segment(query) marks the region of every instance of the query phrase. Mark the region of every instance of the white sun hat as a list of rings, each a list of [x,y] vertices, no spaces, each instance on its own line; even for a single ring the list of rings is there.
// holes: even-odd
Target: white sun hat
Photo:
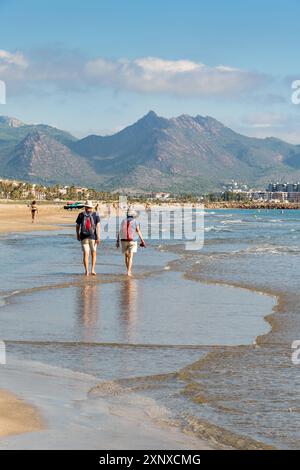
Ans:
[[[127,213],[127,217],[131,217],[136,218],[138,217],[138,212],[133,209],[129,208],[131,209],[128,209]]]

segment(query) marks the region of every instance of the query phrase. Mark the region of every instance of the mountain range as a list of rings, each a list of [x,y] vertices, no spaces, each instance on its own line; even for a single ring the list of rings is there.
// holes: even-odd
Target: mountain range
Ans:
[[[133,124],[110,136],[90,135],[82,139],[77,139],[69,133],[44,124],[28,125],[15,118],[0,116],[0,177],[17,179],[46,184],[70,184],[90,186],[104,190],[120,190],[132,192],[155,191],[170,191],[175,193],[190,192],[202,192],[219,189],[232,179],[256,187],[263,187],[272,180],[300,180],[300,145],[293,145],[276,138],[271,137],[262,139],[244,136],[227,127],[212,117],[192,116],[185,114],[169,119],[159,116],[153,111],[149,111],[146,115]]]

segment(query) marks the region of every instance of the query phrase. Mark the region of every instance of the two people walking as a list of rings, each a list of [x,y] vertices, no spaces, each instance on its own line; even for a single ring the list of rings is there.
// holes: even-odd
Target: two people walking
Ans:
[[[92,275],[96,276],[95,265],[96,267],[97,248],[100,243],[100,219],[99,212],[94,212],[92,201],[85,201],[85,210],[78,215],[76,222],[76,230],[77,240],[81,242],[81,244],[83,255],[83,263],[86,276]],[[120,230],[117,236],[116,248],[119,248],[121,241],[122,251],[128,276],[132,276],[133,255],[137,252],[137,243],[136,238],[139,237],[140,241],[140,246],[145,247],[145,243],[139,225],[136,221],[137,213],[129,208],[126,218],[121,223]],[[91,254],[91,270],[89,273],[89,260]]]

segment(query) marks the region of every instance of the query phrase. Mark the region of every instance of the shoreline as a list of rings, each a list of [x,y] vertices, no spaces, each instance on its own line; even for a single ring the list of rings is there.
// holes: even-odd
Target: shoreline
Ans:
[[[252,288],[245,285],[236,285],[238,284],[219,280],[203,279],[196,279],[191,276],[190,278],[187,272],[185,275],[191,280],[198,280],[212,284],[224,284],[228,286],[250,290],[254,290],[258,293],[276,297],[277,298],[277,302],[273,309],[273,311],[265,316],[265,320],[269,323],[271,327],[271,331],[265,335],[256,337],[257,343],[261,337],[262,338],[271,333],[273,328],[272,322],[270,317],[274,315],[278,307],[279,300],[279,295],[272,292],[267,292],[257,288]],[[197,433],[197,427],[199,423],[199,425],[201,430],[201,423],[196,422],[196,418],[185,431],[189,432],[189,430],[192,434],[204,442],[211,442],[210,437],[213,437],[216,428],[213,424],[207,423],[203,426],[202,423],[202,432]],[[37,230],[48,230],[47,225],[39,225],[37,224],[32,227],[33,224],[27,222],[28,231]],[[76,216],[77,212],[75,213],[68,214],[67,220],[74,220]],[[242,436],[239,438],[237,434],[236,439],[236,444],[240,440],[245,442],[248,438]],[[222,445],[230,445],[229,441],[225,442],[220,441],[220,448]],[[51,230],[55,230],[61,228],[61,227],[53,225]],[[209,431],[206,435],[205,430],[209,429],[210,427],[212,436],[210,435]],[[262,444],[262,448],[265,448],[263,443],[257,442],[258,446]],[[224,429],[225,433],[224,436],[229,433]],[[200,361],[205,361],[205,359],[200,359]],[[21,432],[29,432],[31,431],[19,431]],[[223,428],[219,428],[219,432]],[[240,448],[238,444],[236,448]],[[65,214],[66,210],[62,213]],[[191,363],[187,368],[192,365]],[[52,213],[49,217],[52,217]],[[3,230],[2,233],[6,233]],[[179,259],[179,258],[175,262],[175,264]],[[247,346],[251,348],[251,345]],[[236,348],[233,345],[232,348]],[[25,207],[23,205],[22,209]],[[57,211],[57,206],[55,208]],[[223,434],[221,433],[219,436]]]
[[[154,437],[155,433],[160,432],[163,439],[167,438],[166,432],[174,436],[174,441],[178,439],[185,434],[198,441],[201,448],[215,448],[219,449],[228,448],[244,448],[261,449],[268,448],[264,444],[242,436],[230,432],[207,422],[198,423],[194,420],[189,419],[189,425],[182,428],[179,422],[173,421],[165,418],[159,423],[149,423],[147,434],[151,434],[151,438],[154,446]],[[131,414],[127,415],[128,409],[126,406],[122,410],[122,415],[121,424],[128,420],[129,424],[131,421]],[[115,396],[113,405],[118,411],[120,406],[118,396]],[[37,403],[43,414],[47,419],[47,411],[44,406],[40,407],[41,403]],[[7,441],[2,445],[16,445],[14,441]],[[25,435],[24,441],[19,438],[18,442],[21,443],[25,442],[28,445],[28,440]],[[37,442],[41,441],[46,442],[46,437],[40,437]],[[175,374],[176,375],[181,373],[181,369],[176,369]],[[121,380],[120,383],[126,383],[127,379]],[[164,424],[165,431],[161,428],[160,424]],[[50,437],[51,429],[46,431]],[[122,392],[120,399],[125,396]],[[155,345],[147,345],[148,348]],[[214,349],[219,347],[210,346]],[[25,294],[21,292],[16,295]],[[227,350],[231,346],[226,346]],[[28,396],[24,396],[25,401]],[[134,425],[138,427],[138,422]],[[123,347],[129,347],[128,344]],[[140,418],[144,420],[145,416]],[[11,389],[15,390],[15,386]],[[172,441],[170,444],[172,448]],[[106,402],[106,397],[104,397]]]
[[[204,203],[204,209],[234,209],[265,210],[263,209],[272,210],[300,210],[300,203],[295,203],[287,202],[289,203],[281,202],[283,203],[277,202],[265,201],[261,202],[247,201],[242,202],[234,201],[221,201],[215,202]]]
[[[241,350],[247,350],[268,345],[268,338],[272,336],[276,320],[276,315],[283,311],[284,300],[282,292],[257,286],[249,285],[245,283],[218,279],[212,279],[205,276],[205,262],[199,273],[188,272],[180,269],[182,255],[175,251],[169,250],[179,257],[171,263],[174,270],[181,272],[183,278],[187,279],[193,282],[198,282],[210,285],[218,285],[230,287],[236,289],[243,289],[261,295],[271,297],[275,299],[275,303],[271,311],[264,316],[264,319],[270,327],[269,331],[263,334],[256,335],[252,344],[223,346],[215,345],[205,356],[194,363],[193,362],[177,372],[178,377],[183,381],[195,364],[203,366],[203,371],[206,363],[211,360],[219,361],[219,355],[223,355],[224,351],[239,354]],[[207,439],[208,442],[217,442],[220,448],[230,448],[236,450],[278,450],[275,446],[268,444],[264,441],[255,439],[246,435],[239,434],[224,427],[193,416],[187,416],[187,421],[183,428],[186,432],[190,432],[201,439]],[[205,394],[204,389],[200,387],[201,401],[210,403],[209,396]],[[188,383],[186,389],[188,394],[190,394]]]
[[[289,356],[291,347],[288,333],[291,329],[291,325],[287,325],[284,315],[298,308],[299,303],[291,291],[284,291],[277,287],[268,287],[258,283],[250,282],[243,278],[239,281],[231,279],[221,279],[220,273],[216,274],[213,268],[207,271],[210,260],[203,257],[202,263],[187,271],[183,269],[182,274],[186,279],[198,282],[216,285],[220,285],[249,290],[262,295],[272,296],[277,301],[269,313],[264,318],[271,328],[267,333],[257,335],[253,344],[241,347],[237,346],[231,346],[227,348],[217,347],[204,357],[180,371],[180,379],[186,380],[195,368],[201,374],[209,374],[211,370],[218,369],[218,364],[223,362],[223,367],[231,367],[235,360],[240,361],[242,356],[245,366],[248,362],[247,357],[252,354],[266,354],[270,359],[275,350],[277,357],[281,355],[283,349]],[[240,443],[246,442],[261,445],[258,449],[288,449],[269,442],[267,438],[258,440],[251,438],[251,434],[240,435],[221,426],[220,428],[214,423],[190,416],[185,427],[191,429],[194,434],[204,437],[210,434],[221,438],[221,443],[229,445],[239,449],[244,449],[248,447],[239,447]],[[186,389],[187,396],[190,392],[191,400],[196,403],[198,399],[197,393],[202,403],[209,403],[214,395],[209,388],[195,386],[187,380]],[[180,267],[181,263],[180,259],[174,262],[175,268],[181,271]],[[232,443],[236,441],[237,447]]]
[[[28,395],[32,397],[32,382],[34,386],[34,397],[38,407],[47,421],[47,425],[42,432],[26,433],[15,435],[0,436],[0,450],[11,450],[23,449],[32,450],[93,450],[120,449],[124,450],[143,449],[178,449],[211,450],[215,447],[206,440],[182,431],[179,427],[169,425],[163,409],[163,420],[156,421],[155,417],[161,410],[152,399],[144,399],[138,394],[129,395],[128,399],[123,395],[119,396],[113,394],[109,397],[91,397],[88,391],[99,383],[99,379],[90,375],[39,363],[35,364],[33,369],[30,362],[14,361],[7,370],[1,380],[6,382],[11,390],[24,385],[22,389],[22,395],[25,401]],[[70,433],[70,425],[74,421],[76,425]],[[91,427],[86,425],[86,420],[93,423]],[[61,406],[57,406],[57,401],[61,402]]]
[[[0,229],[0,234],[29,232],[49,230],[57,230],[61,228],[60,225],[71,221],[71,219],[65,219],[65,215],[62,208],[52,205],[40,207],[40,214],[38,214],[36,223],[32,224],[30,210],[26,204],[17,203],[15,204],[6,204],[0,203],[0,215],[2,222]]]
[[[1,406],[1,397],[5,398],[4,410],[8,408],[8,398],[17,411],[16,422],[13,429],[6,427],[0,435],[0,449],[35,448],[62,448],[56,437],[52,421],[52,411],[60,415],[60,407],[56,407],[55,412],[51,402],[56,393],[54,383],[50,394],[48,389],[44,389],[45,375],[38,379],[36,374],[26,367],[22,368],[21,362],[16,369],[9,363],[2,372],[0,393],[0,422],[6,423],[6,415]],[[73,448],[73,446],[98,449],[109,448],[111,437],[115,433],[115,429],[119,429],[116,441],[112,443],[113,448],[124,447],[130,449],[135,447],[135,441],[140,449],[148,448],[153,449],[157,448],[166,449],[174,447],[180,449],[212,449],[211,444],[204,439],[187,434],[175,426],[170,426],[165,422],[155,422],[145,413],[136,416],[131,413],[131,405],[123,407],[123,403],[110,403],[102,399],[98,425],[100,431],[96,433],[93,442],[88,437],[80,444],[75,430],[74,441],[72,435],[66,440],[66,448]],[[73,408],[76,416],[79,405],[87,408],[88,414],[91,399],[86,396],[90,387],[83,387],[79,395],[65,394],[70,380],[76,389],[77,383],[77,374],[74,372],[74,380],[59,378],[62,386],[58,386],[57,391],[68,410]],[[31,412],[37,423],[41,422],[40,413],[46,420],[47,426],[35,425],[26,418]],[[36,381],[36,387],[32,387],[30,377]],[[21,389],[20,398],[13,395]],[[32,225],[27,222],[27,228],[32,230]],[[26,435],[42,430],[42,433]],[[22,403],[23,415],[19,410]],[[53,367],[53,376],[56,377],[56,372]],[[34,403],[34,407],[32,407],[26,403]],[[126,433],[128,428],[130,432],[127,437]],[[6,386],[11,392],[5,391]],[[76,215],[71,214],[73,220]],[[46,225],[42,228],[47,231]],[[18,291],[15,295],[22,294]]]
[[[0,201],[0,215],[1,219],[0,234],[41,231],[47,231],[60,230],[67,226],[70,227],[75,226],[75,221],[80,210],[67,211],[63,207],[63,203],[51,202],[43,203],[45,202],[38,203],[39,212],[35,223],[31,223],[31,214],[26,202],[15,202],[11,201],[5,203]],[[212,202],[210,203],[204,203],[204,210],[234,209],[255,210],[283,210],[287,209],[292,210],[300,210],[300,204],[296,203],[278,203],[230,202]],[[163,203],[154,202],[150,204],[142,204],[137,202],[131,205],[137,210],[149,210],[149,208],[170,209],[175,209],[183,205],[196,207],[198,204],[191,203],[169,202],[171,203],[161,202]],[[109,215],[115,216],[119,210],[111,204],[107,204],[103,202],[99,204],[100,218],[105,219]],[[120,213],[124,216],[124,210]]]

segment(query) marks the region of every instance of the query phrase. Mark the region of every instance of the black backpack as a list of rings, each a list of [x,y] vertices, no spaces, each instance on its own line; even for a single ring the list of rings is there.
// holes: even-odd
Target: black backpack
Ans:
[[[86,237],[88,237],[94,235],[96,227],[94,219],[94,213],[88,214],[88,215],[85,213],[82,214],[81,227],[81,234]]]

